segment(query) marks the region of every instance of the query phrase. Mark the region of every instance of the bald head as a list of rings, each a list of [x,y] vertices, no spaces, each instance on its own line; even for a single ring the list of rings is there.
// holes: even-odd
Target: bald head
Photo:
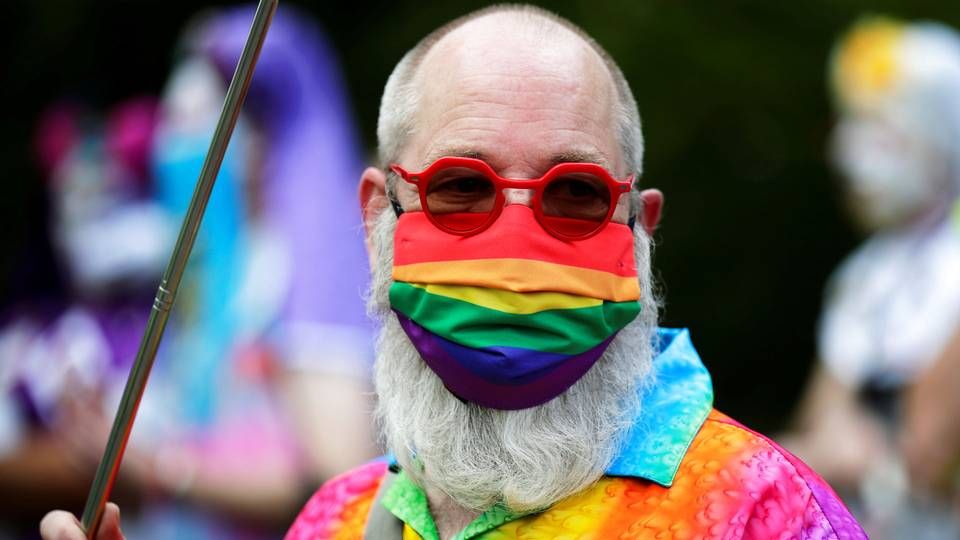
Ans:
[[[591,136],[582,138],[585,147],[560,149],[599,161],[621,174],[640,173],[643,144],[636,104],[622,73],[602,48],[572,23],[541,9],[528,6],[497,6],[466,15],[431,33],[406,54],[390,76],[382,99],[378,129],[379,149],[381,165],[413,157],[422,162],[433,152],[456,144],[432,130],[458,122],[473,130],[490,130],[493,118],[510,117],[510,121],[499,126],[504,134],[515,133],[515,127],[526,127],[549,139],[549,129],[563,130],[579,114],[578,122]],[[587,139],[608,139],[613,145],[602,155]],[[550,122],[550,113],[566,117],[567,122]],[[432,143],[441,148],[426,148]]]

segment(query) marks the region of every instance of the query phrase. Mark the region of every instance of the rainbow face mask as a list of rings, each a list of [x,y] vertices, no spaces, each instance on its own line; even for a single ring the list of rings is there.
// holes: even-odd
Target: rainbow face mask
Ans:
[[[426,363],[456,397],[485,407],[515,410],[541,405],[562,393],[589,370],[619,331],[640,312],[640,292],[634,259],[632,230],[623,224],[609,223],[601,232],[585,240],[570,242],[552,237],[539,226],[530,207],[509,204],[491,228],[472,237],[447,234],[430,223],[422,211],[401,214],[395,233],[395,253],[390,302],[405,332]]]

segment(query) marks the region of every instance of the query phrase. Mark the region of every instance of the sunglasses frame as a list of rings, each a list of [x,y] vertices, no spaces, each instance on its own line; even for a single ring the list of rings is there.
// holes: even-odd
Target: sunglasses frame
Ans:
[[[485,161],[473,158],[447,156],[439,158],[421,172],[409,172],[397,164],[391,164],[390,169],[408,183],[417,187],[422,209],[432,224],[442,231],[459,236],[469,236],[477,234],[489,228],[499,217],[505,205],[504,189],[511,188],[533,190],[532,207],[536,218],[541,227],[550,234],[562,240],[581,240],[592,237],[602,231],[610,221],[616,209],[620,196],[632,189],[634,174],[623,180],[617,180],[603,167],[595,163],[575,162],[558,163],[539,178],[525,179],[506,178],[499,175]],[[427,201],[427,189],[421,189],[421,184],[426,188],[436,173],[453,167],[470,169],[479,173],[493,182],[495,193],[494,205],[485,221],[476,227],[465,231],[452,229],[440,223],[430,210]],[[603,220],[598,222],[598,226],[589,233],[581,235],[572,235],[564,234],[550,227],[547,220],[551,217],[544,214],[542,204],[543,193],[550,182],[567,174],[591,174],[604,182],[610,193],[609,209]]]

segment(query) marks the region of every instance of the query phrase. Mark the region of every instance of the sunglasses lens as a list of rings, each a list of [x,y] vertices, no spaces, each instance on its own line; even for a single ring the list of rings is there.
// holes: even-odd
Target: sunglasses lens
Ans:
[[[560,176],[552,180],[545,188],[542,195],[542,211],[546,227],[563,236],[572,237],[579,237],[591,234],[603,226],[610,211],[611,193],[606,183],[599,177],[585,172]]]
[[[439,224],[453,232],[469,232],[485,224],[493,211],[496,198],[496,191],[493,181],[480,172],[464,167],[452,167],[436,172],[428,183],[426,198],[428,211]]]

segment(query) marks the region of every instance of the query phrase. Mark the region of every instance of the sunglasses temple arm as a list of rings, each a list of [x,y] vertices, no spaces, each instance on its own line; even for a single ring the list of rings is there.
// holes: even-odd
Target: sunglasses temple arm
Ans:
[[[139,404],[162,337],[186,265],[193,246],[218,172],[252,78],[255,65],[279,0],[260,0],[248,37],[229,86],[219,120],[174,249],[159,286],[134,364],[131,369],[105,449],[94,478],[86,503],[81,523],[89,540],[95,538],[128,441]]]

